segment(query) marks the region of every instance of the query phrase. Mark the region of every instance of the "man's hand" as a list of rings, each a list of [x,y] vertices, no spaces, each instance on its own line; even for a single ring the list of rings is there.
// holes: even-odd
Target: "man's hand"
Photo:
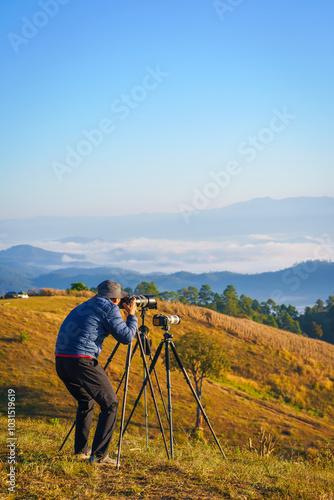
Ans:
[[[135,297],[133,297],[133,298],[130,303],[130,304],[123,303],[124,310],[129,314],[133,315],[135,314],[137,310],[137,306]]]

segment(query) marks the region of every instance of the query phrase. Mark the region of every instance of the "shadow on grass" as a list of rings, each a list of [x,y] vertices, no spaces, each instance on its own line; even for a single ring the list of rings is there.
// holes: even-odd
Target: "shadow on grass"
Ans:
[[[8,343],[23,343],[19,335],[17,335],[17,336],[9,338],[7,337],[0,337],[0,341],[10,344]]]
[[[58,399],[53,396],[52,392],[41,389],[32,388],[28,386],[12,384],[1,387],[0,402],[2,407],[6,408],[8,401],[8,389],[15,389],[15,407],[16,417],[53,418],[61,416],[70,418],[73,414],[73,405],[71,400],[69,399],[68,410],[64,409],[64,406],[60,406]]]

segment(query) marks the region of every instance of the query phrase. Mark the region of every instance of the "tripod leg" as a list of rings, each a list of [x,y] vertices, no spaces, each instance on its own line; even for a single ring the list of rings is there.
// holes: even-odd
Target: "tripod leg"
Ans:
[[[58,451],[61,451],[66,442],[72,431],[75,426],[76,422],[76,420],[74,420],[74,421],[71,428],[70,429],[63,442]]]
[[[173,447],[173,437],[172,416],[172,408],[171,387],[170,366],[170,360],[169,341],[165,342],[165,354],[166,366],[167,382],[168,404],[169,423],[170,439],[170,446],[171,456],[172,460],[174,458]]]
[[[150,374],[155,366],[151,366],[149,371],[149,369],[146,361],[145,354],[141,340],[137,331],[137,338],[139,345],[146,373],[146,377],[144,381],[138,397],[136,401],[133,409],[125,427],[123,433],[125,433],[127,427],[130,421],[133,414],[134,410],[138,403],[141,395],[143,391],[146,386],[148,380],[156,412],[159,423],[161,433],[164,443],[166,451],[167,457],[169,459],[169,453],[164,431],[161,420],[154,391]],[[163,342],[159,346],[156,353],[154,359],[155,364],[161,351]]]
[[[116,394],[118,394],[118,392],[121,386],[123,381],[126,374],[126,368],[125,370],[120,381],[116,391]],[[131,359],[132,362],[132,359],[136,351],[138,346],[138,342],[136,342],[135,346],[132,352]]]
[[[154,367],[153,371],[154,373],[158,388],[160,394],[164,409],[167,420],[169,419],[168,414],[168,413],[165,402],[163,396],[162,390],[160,385],[157,373],[155,367]],[[150,359],[151,363],[153,362],[153,358],[150,352]]]
[[[208,425],[217,445],[223,456],[226,460],[226,456],[210,423],[208,418],[201,403],[195,390],[188,375],[180,358],[178,354],[175,346],[173,342],[171,342],[171,348],[178,364],[185,377],[186,380],[194,396],[197,403],[201,410],[203,416],[205,420]]]
[[[148,380],[147,375],[145,379],[143,382],[142,386],[135,402],[132,410],[129,417],[124,429],[124,433],[125,433],[130,422],[134,412],[138,404],[144,390],[144,388],[147,384]],[[159,345],[152,362],[150,366],[149,372],[151,373],[155,365],[160,353],[162,348],[163,343],[162,341]]]
[[[145,420],[146,438],[146,444],[147,450],[149,449],[148,436],[148,416],[147,397],[147,391],[145,386],[144,393],[144,398],[145,416]],[[143,367],[143,380],[145,380],[145,367]]]
[[[159,392],[164,409],[165,414],[169,425],[169,417],[167,409],[164,398],[160,384],[156,370],[155,366],[153,369]],[[149,357],[152,365],[153,359],[151,350],[150,348]],[[176,441],[174,436],[173,434],[173,439],[175,445],[176,443]],[[150,374],[151,372],[152,370],[150,370]]]
[[[161,387],[159,381],[157,373],[155,367],[153,370],[156,380],[157,384],[161,399],[164,409],[168,424],[169,426],[169,417],[167,408],[165,402]],[[173,440],[175,446],[176,442],[174,435],[173,433]],[[151,364],[153,359],[153,358],[150,354],[150,358]]]
[[[104,369],[104,372],[113,358],[117,350],[120,345],[120,342],[117,342],[117,343],[108,359],[103,369]]]
[[[127,356],[126,363],[125,377],[124,392],[122,408],[121,421],[119,440],[118,449],[118,453],[117,457],[116,468],[120,468],[120,462],[121,448],[123,433],[124,419],[125,413],[126,401],[128,386],[129,373],[130,369],[131,359],[132,344],[131,342],[128,346]]]
[[[120,345],[120,342],[117,342],[117,343],[107,361],[104,367],[104,371],[105,371],[115,354],[117,350]],[[72,432],[74,428],[76,423],[76,418],[73,423],[60,448],[59,447],[59,451],[61,451],[67,440]]]

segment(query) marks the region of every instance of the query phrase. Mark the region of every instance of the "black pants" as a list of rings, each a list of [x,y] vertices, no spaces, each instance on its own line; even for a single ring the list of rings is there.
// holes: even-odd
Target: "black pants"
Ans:
[[[94,407],[96,401],[99,405],[101,410],[92,446],[92,455],[102,457],[106,455],[114,430],[116,422],[118,403],[117,396],[105,372],[95,359],[84,358],[74,358],[60,357],[56,356],[56,370],[58,375],[65,385],[71,394],[78,402],[76,421],[75,442],[75,453],[87,452],[88,448],[88,439],[93,417]]]

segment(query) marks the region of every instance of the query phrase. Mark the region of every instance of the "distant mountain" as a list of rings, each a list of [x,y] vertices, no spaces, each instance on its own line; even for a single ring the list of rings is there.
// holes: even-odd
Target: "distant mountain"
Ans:
[[[78,281],[85,283],[89,288],[96,287],[98,283],[106,279],[114,279],[126,287],[134,289],[137,284],[143,281],[154,281],[160,292],[167,291],[176,291],[181,288],[191,286],[199,288],[204,284],[210,285],[214,292],[222,293],[226,286],[231,284],[236,288],[239,295],[244,294],[260,301],[265,301],[271,298],[278,304],[287,303],[300,308],[309,305],[313,306],[318,298],[325,300],[328,296],[334,294],[334,263],[323,261],[312,261],[301,263],[281,271],[251,274],[232,273],[227,271],[196,274],[187,272],[180,272],[167,274],[161,273],[141,273],[114,267],[77,267],[76,262],[48,272],[47,269],[57,262],[63,263],[63,254],[55,252],[49,252],[33,247],[23,245],[0,252],[0,294],[11,290],[16,291],[33,287],[40,288],[47,287],[61,289],[69,288],[72,283]],[[35,267],[31,267],[31,259],[35,255]],[[19,264],[15,261],[14,257],[21,260]]]
[[[37,268],[40,273],[43,268],[59,268],[59,266],[77,265],[77,267],[82,266],[85,262],[85,257],[81,255],[76,254],[55,252],[44,250],[40,248],[29,245],[17,245],[5,250],[0,251],[0,265],[8,266],[25,271],[32,272],[33,268]]]
[[[80,242],[101,239],[115,242],[128,238],[162,238],[174,240],[216,240],[238,235],[282,233],[287,241],[306,236],[319,237],[324,234],[333,234],[334,198],[330,197],[302,197],[277,200],[266,197],[238,203],[220,209],[200,210],[184,213],[145,213],[131,216],[49,217],[42,216],[29,219],[13,219],[0,221],[0,232],[2,239],[10,244],[23,243],[31,243],[35,241],[56,240]]]
[[[26,291],[31,287],[32,279],[32,275],[10,267],[6,266],[0,265],[0,294],[10,291],[15,291],[17,292],[22,291]]]

